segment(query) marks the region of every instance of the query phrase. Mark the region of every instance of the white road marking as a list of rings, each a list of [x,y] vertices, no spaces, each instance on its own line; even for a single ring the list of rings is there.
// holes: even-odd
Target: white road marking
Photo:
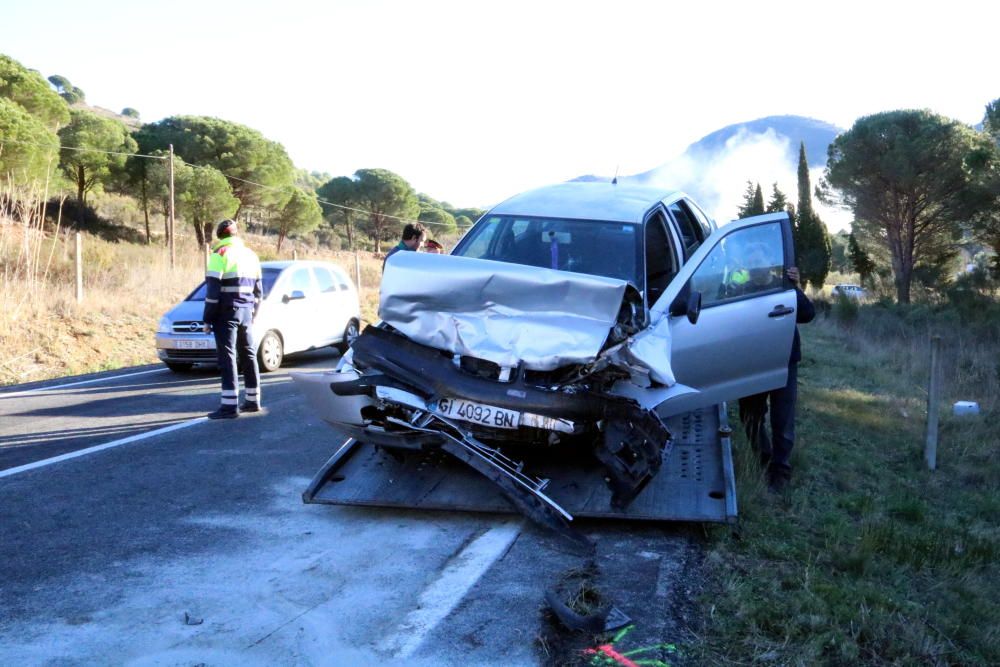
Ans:
[[[159,373],[169,371],[166,367],[118,375],[96,378],[88,380],[58,385],[47,386],[18,392],[0,393],[0,399],[17,396],[31,395],[68,387],[80,386],[110,380],[154,373]]]
[[[379,649],[392,654],[394,658],[409,658],[430,633],[457,605],[472,587],[506,551],[517,537],[523,524],[520,520],[504,523],[489,530],[474,540],[450,560],[436,581],[426,588],[420,596],[416,609],[410,612],[394,634],[379,644]]]
[[[208,417],[199,417],[190,420],[95,446],[67,453],[57,456],[16,467],[0,471],[0,478],[11,476],[30,470],[104,450],[189,427],[207,421]]]

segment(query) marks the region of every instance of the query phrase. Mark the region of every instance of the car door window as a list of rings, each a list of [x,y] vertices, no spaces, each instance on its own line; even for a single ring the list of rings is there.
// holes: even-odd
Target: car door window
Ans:
[[[781,291],[784,287],[782,274],[784,263],[782,237],[780,222],[758,225],[735,231],[724,238],[701,263],[691,278],[691,290],[702,294],[702,307],[706,308],[716,304],[771,292]]]
[[[337,288],[333,277],[328,269],[324,267],[313,267],[313,270],[319,293],[329,293],[337,291]]]
[[[295,270],[292,276],[290,287],[290,291],[301,291],[307,297],[311,295],[314,290],[311,276],[308,268],[303,267]]]
[[[335,281],[337,282],[339,290],[344,291],[349,290],[349,280],[346,275],[342,270],[336,269],[331,268],[330,270],[333,275]]]
[[[709,219],[701,209],[695,204],[687,200],[681,200],[685,206],[693,215],[702,231],[702,241],[710,236],[712,231],[712,226]]]
[[[689,258],[699,246],[704,238],[704,233],[694,216],[683,202],[679,201],[669,205],[668,208],[677,225],[684,248],[684,252],[685,260]]]
[[[676,258],[665,225],[665,220],[662,213],[656,212],[647,222],[645,230],[646,272],[647,298],[648,305],[652,306],[659,298],[677,271]]]
[[[474,230],[474,234],[465,250],[464,255],[474,257],[492,259],[493,253],[490,252],[491,243],[502,223],[502,219],[498,217],[493,217],[484,224],[479,226]]]

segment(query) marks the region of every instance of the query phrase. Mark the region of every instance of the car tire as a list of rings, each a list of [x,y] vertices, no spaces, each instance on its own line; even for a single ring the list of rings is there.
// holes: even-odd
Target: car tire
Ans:
[[[359,335],[359,324],[357,320],[352,318],[348,323],[345,328],[342,341],[334,346],[342,354],[346,353],[350,346]]]
[[[168,369],[176,373],[182,373],[190,371],[194,365],[192,363],[174,362],[164,362]]]
[[[259,367],[262,372],[271,372],[277,370],[281,365],[283,358],[283,343],[279,335],[273,331],[268,331],[261,340],[257,352]]]

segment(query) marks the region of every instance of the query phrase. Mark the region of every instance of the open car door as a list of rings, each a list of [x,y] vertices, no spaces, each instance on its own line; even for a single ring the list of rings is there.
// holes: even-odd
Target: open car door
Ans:
[[[796,320],[796,292],[785,271],[795,263],[789,216],[785,213],[775,213],[738,220],[715,231],[698,249],[680,271],[651,310],[651,340],[669,341],[671,366],[677,385],[663,395],[665,399],[655,408],[660,417],[665,417],[785,386]]]

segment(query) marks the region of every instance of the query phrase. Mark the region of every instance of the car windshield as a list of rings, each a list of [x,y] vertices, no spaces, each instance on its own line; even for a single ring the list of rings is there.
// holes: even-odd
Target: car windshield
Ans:
[[[478,222],[456,248],[453,255],[596,275],[626,280],[638,286],[641,249],[637,225],[628,223],[499,215],[491,215]]]
[[[275,268],[262,268],[263,298],[267,298],[282,270]],[[186,299],[188,301],[204,301],[207,289],[206,283],[202,282]]]

